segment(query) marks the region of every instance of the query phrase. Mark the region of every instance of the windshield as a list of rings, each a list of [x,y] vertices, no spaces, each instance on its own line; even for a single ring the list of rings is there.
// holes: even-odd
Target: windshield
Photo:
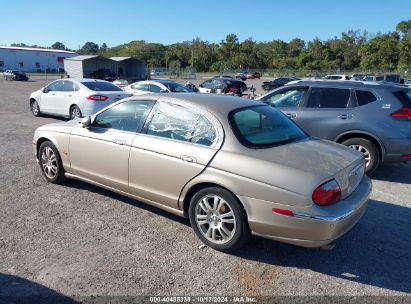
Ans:
[[[301,139],[308,136],[293,122],[280,112],[269,106],[265,105],[240,108],[229,113],[229,120],[235,134],[239,141],[244,145],[251,148],[267,148]]]
[[[178,83],[174,83],[170,82],[168,83],[163,83],[171,92],[186,93],[190,92],[191,91],[187,88]]]
[[[118,87],[113,84],[108,82],[96,81],[93,81],[89,82],[80,82],[89,89],[93,91],[122,91],[122,89]]]

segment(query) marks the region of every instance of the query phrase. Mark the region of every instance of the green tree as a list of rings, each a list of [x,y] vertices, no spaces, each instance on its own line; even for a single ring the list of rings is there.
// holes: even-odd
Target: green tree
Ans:
[[[55,42],[55,43],[51,45],[52,50],[53,49],[66,50],[66,48],[64,44],[60,42]]]
[[[86,42],[83,46],[79,51],[79,54],[86,55],[95,55],[99,53],[99,45],[93,42]]]

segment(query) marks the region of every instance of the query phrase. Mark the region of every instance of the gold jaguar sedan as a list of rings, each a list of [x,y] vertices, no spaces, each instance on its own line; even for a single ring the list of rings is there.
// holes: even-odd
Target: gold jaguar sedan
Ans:
[[[215,249],[228,252],[239,248],[246,243],[251,234],[306,247],[318,247],[327,245],[344,234],[358,222],[365,210],[372,187],[369,179],[364,173],[364,159],[361,153],[338,144],[310,137],[282,113],[267,105],[254,101],[240,98],[207,94],[169,94],[164,94],[127,98],[111,105],[92,116],[77,120],[44,125],[35,131],[33,143],[35,154],[45,179],[52,183],[58,183],[70,178],[82,180],[131,197],[181,216],[187,216],[195,232],[202,242]]]

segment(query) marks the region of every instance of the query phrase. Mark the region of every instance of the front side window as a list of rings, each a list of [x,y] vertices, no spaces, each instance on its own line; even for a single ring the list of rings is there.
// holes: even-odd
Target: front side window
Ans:
[[[167,103],[159,103],[155,113],[147,129],[147,134],[166,138],[209,146],[215,142],[216,138],[216,133],[212,124],[205,118],[201,115],[181,106]]]
[[[135,101],[131,100],[116,105],[97,115],[93,123],[93,127],[103,128],[108,129],[113,129],[132,132],[136,132],[151,109],[154,103],[153,101]]]
[[[132,88],[137,90],[144,91],[149,91],[149,86],[150,88],[149,84],[145,83],[139,83],[137,84],[132,86]]]
[[[282,90],[282,91],[269,96],[263,99],[264,102],[274,107],[298,107],[304,95],[307,90],[307,88],[291,88],[293,89],[286,90]]]
[[[311,108],[347,108],[350,96],[350,89],[326,88],[312,88],[306,107]]]
[[[280,112],[267,105],[263,106],[255,106],[242,108],[232,111],[229,115],[229,120],[235,134],[239,141],[244,145],[251,148],[267,148],[283,144],[304,138],[307,136],[298,126]]]
[[[46,87],[47,91],[61,91],[61,90],[63,83],[62,81],[56,81],[52,83]]]

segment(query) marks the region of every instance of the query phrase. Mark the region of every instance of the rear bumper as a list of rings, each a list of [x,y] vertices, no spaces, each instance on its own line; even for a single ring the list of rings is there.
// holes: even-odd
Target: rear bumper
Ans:
[[[336,204],[341,206],[336,206],[320,207],[321,209],[315,207],[311,210],[323,210],[322,214],[312,212],[308,212],[309,209],[301,211],[296,209],[296,206],[282,206],[271,202],[259,201],[252,198],[247,201],[252,203],[245,208],[263,208],[265,212],[251,212],[252,216],[249,216],[249,224],[253,234],[266,238],[301,246],[308,247],[319,247],[330,243],[337,239],[349,231],[360,219],[365,212],[372,187],[370,179],[365,176],[355,191],[348,197]],[[277,214],[270,212],[272,208],[290,209],[294,212],[294,216],[289,216]],[[241,197],[243,203],[248,200]]]
[[[411,138],[402,138],[400,139],[391,139],[385,140],[386,152],[385,156],[384,157],[384,162],[398,162],[411,161],[411,159],[402,157],[402,155],[410,155],[411,153]]]

